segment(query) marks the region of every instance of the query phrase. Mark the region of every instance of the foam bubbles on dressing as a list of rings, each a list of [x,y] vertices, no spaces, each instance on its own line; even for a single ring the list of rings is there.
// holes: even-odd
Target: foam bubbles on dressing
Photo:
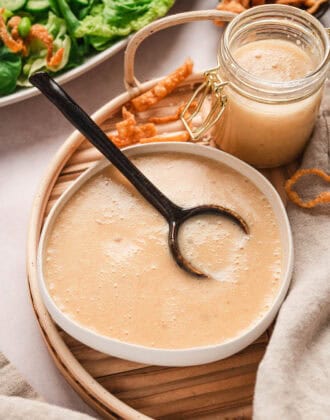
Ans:
[[[202,215],[188,220],[182,227],[179,236],[179,243],[183,254],[190,262],[214,280],[226,282],[236,282],[238,279],[238,272],[243,269],[247,262],[243,251],[249,238],[236,224],[224,216]]]
[[[168,249],[168,227],[165,221],[123,178],[114,168],[107,168],[87,182],[68,202],[58,216],[48,240],[44,271],[48,290],[57,306],[75,321],[99,333],[121,340],[142,345],[165,348],[183,348],[214,344],[233,338],[248,328],[267,311],[278,291],[281,275],[281,248],[279,230],[269,203],[258,189],[245,178],[227,167],[206,159],[184,154],[166,153],[135,158],[134,162],[161,190],[179,205],[190,207],[203,204],[219,204],[238,212],[247,222],[251,231],[248,236],[228,218],[208,215],[192,219],[184,224],[179,238],[183,254],[210,276],[208,280],[198,280],[177,267]]]
[[[264,80],[274,82],[284,82],[299,79],[304,77],[315,69],[316,65],[311,55],[306,53],[302,48],[298,48],[300,45],[297,40],[296,44],[288,41],[277,39],[275,42],[272,38],[248,43],[236,49],[233,53],[234,58],[239,64],[242,67],[252,75]]]
[[[132,241],[128,241],[124,239],[120,238],[116,238],[112,241],[106,242],[104,245],[104,254],[117,264],[131,264],[135,256],[142,250],[139,246]]]

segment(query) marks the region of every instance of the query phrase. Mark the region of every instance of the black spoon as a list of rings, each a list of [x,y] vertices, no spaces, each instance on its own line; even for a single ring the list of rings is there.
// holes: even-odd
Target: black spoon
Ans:
[[[169,231],[168,242],[172,255],[179,266],[187,272],[201,278],[208,276],[196,268],[188,261],[184,258],[180,251],[178,243],[178,232],[183,223],[189,218],[206,213],[211,214],[215,214],[228,217],[238,225],[246,233],[248,233],[248,224],[235,212],[222,206],[214,205],[204,205],[186,209],[178,206],[172,202],[153,184],[144,175],[119,149],[107,136],[100,128],[65,92],[46,72],[39,72],[30,77],[30,82],[40,90],[63,114],[136,188],[146,200],[158,210],[167,221],[169,226]]]

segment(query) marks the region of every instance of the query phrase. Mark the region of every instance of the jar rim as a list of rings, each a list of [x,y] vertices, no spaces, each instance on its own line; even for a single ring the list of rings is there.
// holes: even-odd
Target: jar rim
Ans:
[[[269,93],[278,96],[286,94],[292,94],[307,87],[315,86],[319,80],[321,75],[326,72],[330,59],[330,40],[326,28],[312,15],[303,10],[293,6],[274,4],[276,5],[263,5],[254,7],[236,16],[229,24],[225,30],[219,44],[218,51],[218,63],[220,67],[222,66],[221,57],[225,53],[227,70],[231,67],[236,68],[230,72],[236,78],[248,89],[256,89],[261,93]],[[288,15],[293,19],[296,17],[305,22],[316,31],[324,46],[324,51],[322,60],[314,70],[302,78],[282,82],[276,81],[263,80],[247,71],[237,63],[232,54],[229,47],[231,37],[242,21],[249,17],[257,19],[261,19],[267,16],[270,18],[281,18],[289,23]],[[245,89],[237,89],[241,91]]]

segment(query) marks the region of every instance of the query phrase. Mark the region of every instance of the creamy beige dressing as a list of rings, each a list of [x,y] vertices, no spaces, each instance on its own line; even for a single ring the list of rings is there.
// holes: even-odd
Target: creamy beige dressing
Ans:
[[[217,144],[224,150],[258,167],[271,167],[283,165],[295,159],[302,150],[311,135],[321,100],[321,90],[306,98],[291,102],[267,103],[245,97],[233,89],[227,87],[226,92],[228,99],[225,115],[220,120],[214,132]],[[240,47],[233,51],[232,55],[239,65],[251,74],[261,80],[279,83],[303,78],[314,70],[318,64],[311,54],[292,42],[276,39],[269,39],[251,42]]]
[[[284,82],[301,78],[312,72],[315,68],[315,64],[314,59],[310,55],[297,45],[289,41],[268,39],[269,40],[260,40],[246,44],[233,51],[233,56],[237,63],[245,70],[257,77],[263,80],[267,80],[273,82]]]
[[[251,229],[247,236],[232,222],[222,217],[204,216],[187,222],[180,236],[183,253],[197,266],[211,274],[214,279],[198,280],[178,268],[168,250],[166,222],[114,168],[107,168],[87,182],[66,204],[55,221],[46,246],[44,271],[47,287],[57,306],[70,317],[82,325],[101,334],[127,342],[160,348],[185,348],[219,343],[239,335],[255,323],[269,308],[279,289],[282,256],[279,229],[270,205],[265,197],[249,180],[226,166],[207,159],[185,154],[166,153],[138,157],[132,160],[160,189],[179,205],[186,206],[215,203],[229,207],[243,216]]]

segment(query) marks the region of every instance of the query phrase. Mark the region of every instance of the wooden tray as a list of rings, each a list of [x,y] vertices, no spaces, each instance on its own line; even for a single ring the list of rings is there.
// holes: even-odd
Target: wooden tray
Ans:
[[[258,364],[262,358],[269,338],[269,331],[243,351],[227,359],[206,365],[181,368],[169,368],[143,365],[107,356],[88,347],[72,338],[55,325],[48,313],[41,299],[37,278],[36,265],[36,255],[40,233],[46,216],[58,199],[80,174],[100,159],[101,154],[78,133],[74,132],[59,150],[52,162],[42,182],[34,202],[29,231],[27,268],[29,288],[33,307],[49,351],[62,374],[83,399],[104,418],[142,419],[146,418],[177,419],[230,419],[251,417],[253,392]],[[94,115],[94,119],[100,124],[105,131],[111,131],[120,116],[121,106],[129,101],[132,96],[149,88],[154,84],[155,80],[141,85],[135,80],[133,62],[136,48],[146,36],[162,28],[183,22],[224,16],[228,18],[229,14],[214,11],[210,12],[191,12],[163,19],[146,27],[132,39],[127,49],[125,65],[125,80],[128,91],[106,105]],[[203,79],[201,75],[194,75],[174,92],[170,96],[166,103],[182,103]],[[284,198],[283,185],[284,181],[296,168],[292,163],[289,167],[263,171]],[[155,109],[165,107],[164,103],[160,103]]]

